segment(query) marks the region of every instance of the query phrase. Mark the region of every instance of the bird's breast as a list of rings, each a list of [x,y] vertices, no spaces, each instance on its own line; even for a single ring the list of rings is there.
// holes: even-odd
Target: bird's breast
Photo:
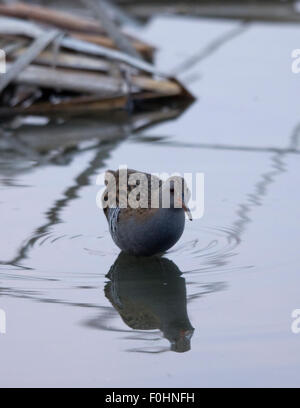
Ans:
[[[117,246],[125,252],[137,255],[152,255],[156,253],[164,252],[176,243],[183,233],[185,221],[185,215],[183,209],[165,209],[135,210],[113,208],[109,209],[108,218],[109,226],[112,237]]]

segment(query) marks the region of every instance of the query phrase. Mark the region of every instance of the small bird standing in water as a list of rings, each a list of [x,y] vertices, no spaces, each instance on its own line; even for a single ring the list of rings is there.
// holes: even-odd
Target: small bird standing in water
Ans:
[[[150,256],[163,253],[173,246],[180,238],[184,230],[186,212],[190,220],[193,220],[187,204],[190,197],[190,193],[183,178],[175,176],[170,178],[164,182],[157,177],[150,174],[128,169],[121,169],[116,171],[108,170],[105,175],[106,184],[107,186],[102,198],[102,205],[108,222],[111,235],[116,245],[126,253],[138,256]]]

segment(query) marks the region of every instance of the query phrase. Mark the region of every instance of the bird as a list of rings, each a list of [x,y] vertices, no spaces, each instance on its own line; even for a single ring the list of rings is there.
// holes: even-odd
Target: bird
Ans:
[[[107,170],[105,174],[105,180],[106,188],[102,196],[102,208],[107,219],[111,236],[116,245],[125,253],[137,256],[151,256],[164,253],[177,243],[182,235],[185,227],[185,212],[192,221],[192,216],[187,204],[190,197],[190,192],[184,179],[178,176],[173,176],[164,181],[154,175],[125,168],[127,169]]]

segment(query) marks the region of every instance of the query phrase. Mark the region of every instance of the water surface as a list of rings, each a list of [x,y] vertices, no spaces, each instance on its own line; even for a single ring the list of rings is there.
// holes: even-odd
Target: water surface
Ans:
[[[217,386],[299,386],[300,370],[300,336],[291,332],[291,312],[300,307],[299,155],[300,151],[299,76],[291,73],[291,51],[299,46],[300,27],[289,24],[243,24],[238,22],[159,17],[140,30],[138,34],[159,47],[158,65],[176,73],[198,99],[188,110],[169,115],[169,119],[147,128],[148,121],[143,117],[98,120],[76,118],[65,123],[53,121],[46,126],[41,121],[16,126],[16,138],[12,140],[8,131],[1,139],[0,170],[0,306],[7,314],[7,334],[0,336],[0,386],[192,387]],[[146,264],[121,256],[111,240],[105,218],[96,205],[96,175],[108,168],[116,168],[121,164],[147,172],[205,172],[205,213],[203,218],[187,224],[183,237],[162,259],[149,260]],[[159,120],[168,118],[160,112]]]

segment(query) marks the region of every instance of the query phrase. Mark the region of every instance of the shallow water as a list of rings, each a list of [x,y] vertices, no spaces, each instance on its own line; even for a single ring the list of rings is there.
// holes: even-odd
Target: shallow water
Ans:
[[[68,123],[56,123],[47,127],[53,138],[44,137],[44,128],[39,123],[17,127],[18,138],[13,150],[6,147],[0,154],[0,308],[6,311],[7,333],[0,336],[0,386],[192,387],[215,386],[299,386],[300,370],[300,334],[291,333],[292,311],[300,308],[299,292],[300,278],[299,180],[300,158],[299,76],[291,73],[291,51],[299,46],[300,29],[297,25],[274,24],[242,25],[238,22],[158,17],[138,33],[159,46],[158,65],[166,69],[175,70],[198,100],[176,119],[143,129],[144,120],[109,119],[105,122],[77,119]],[[163,258],[142,262],[121,256],[111,240],[105,218],[96,205],[96,176],[106,168],[117,168],[121,163],[148,172],[203,172],[205,176],[205,212],[202,219],[187,223],[183,237]],[[75,150],[73,140],[85,139]],[[112,136],[113,142],[99,143]],[[11,143],[8,137],[0,143]]]

